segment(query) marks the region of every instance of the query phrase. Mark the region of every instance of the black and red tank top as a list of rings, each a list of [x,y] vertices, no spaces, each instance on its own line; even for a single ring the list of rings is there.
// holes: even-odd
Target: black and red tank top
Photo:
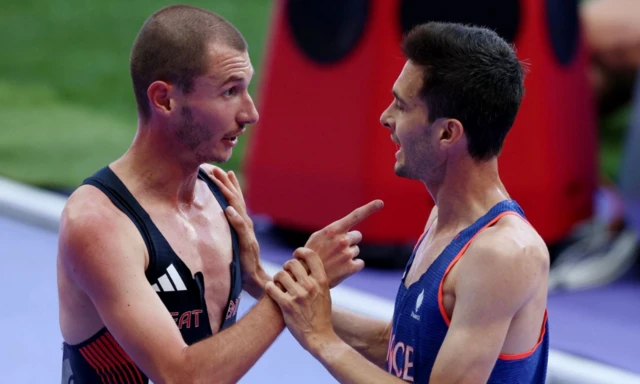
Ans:
[[[145,274],[149,283],[156,292],[174,319],[185,342],[190,345],[212,335],[205,299],[204,281],[202,271],[192,275],[190,270],[172,249],[165,238],[154,224],[150,217],[111,169],[106,166],[84,181],[83,185],[91,185],[102,191],[123,212],[132,220],[142,236],[149,254],[149,264]],[[144,373],[130,358],[105,327],[80,344],[70,345],[63,342],[63,355],[62,384],[107,383],[133,383],[147,384],[151,383]],[[222,321],[220,329],[224,329],[235,323],[242,287],[238,235],[231,226],[233,257],[230,267],[231,284],[225,316]],[[220,190],[201,168],[197,177],[206,183],[220,205],[224,209],[228,206],[228,202]]]

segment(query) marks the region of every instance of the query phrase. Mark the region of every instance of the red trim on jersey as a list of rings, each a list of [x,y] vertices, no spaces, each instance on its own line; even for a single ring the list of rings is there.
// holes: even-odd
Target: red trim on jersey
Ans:
[[[104,335],[96,341],[102,348],[108,356],[112,361],[117,370],[121,372],[124,377],[127,384],[131,383],[130,378],[135,381],[133,374],[129,368],[127,362],[118,355],[108,341],[106,335]]]
[[[98,351],[95,345],[93,343],[86,346],[85,348],[95,359],[98,364],[98,367],[102,368],[102,370],[110,375],[114,383],[117,383],[115,375],[112,373],[111,368]],[[108,376],[104,375],[109,383],[112,383]]]
[[[96,372],[100,377],[104,384],[106,378],[107,383],[111,384],[111,381],[107,375],[105,370],[101,362],[97,357],[90,347],[90,345],[85,346],[81,350],[86,359],[88,357],[88,361],[92,361],[93,363],[92,365],[96,371]]]
[[[475,237],[485,229],[494,224],[504,216],[511,215],[517,216],[530,225],[530,224],[527,220],[517,213],[512,211],[507,211],[500,214],[484,226],[467,242],[456,256],[451,262],[447,268],[440,283],[438,293],[438,303],[441,314],[448,328],[450,325],[451,321],[446,312],[443,302],[443,287],[445,279],[452,268],[459,260],[471,244]],[[506,354],[500,354],[498,359],[509,360],[517,360],[531,356],[542,342],[546,329],[547,311],[546,308],[543,322],[541,328],[539,339],[536,345],[530,350],[523,353],[510,355]]]
[[[113,357],[118,363],[123,372],[125,367],[129,375],[126,377],[130,377],[134,384],[138,384],[136,378],[127,361],[117,350],[111,343],[109,339],[110,334],[106,333],[101,339],[101,341],[110,352]]]
[[[93,342],[94,347],[103,359],[107,365],[108,369],[113,372],[118,376],[118,383],[124,383],[126,378],[128,384],[128,380],[125,373],[120,369],[122,368],[118,366],[117,362],[103,346],[100,342],[100,340],[103,336],[102,337]],[[122,374],[120,373],[124,374],[124,380]]]
[[[143,380],[138,367],[137,366],[128,355],[121,347],[113,337],[108,331],[106,334],[107,339],[111,344],[118,354],[128,363],[132,365],[135,372],[139,380],[140,384],[142,384]],[[135,382],[135,377],[134,380]]]
[[[85,348],[82,348],[78,350],[80,353],[93,369],[97,372],[100,377],[103,384],[106,384],[103,376],[98,367],[93,360],[93,358],[83,349]]]

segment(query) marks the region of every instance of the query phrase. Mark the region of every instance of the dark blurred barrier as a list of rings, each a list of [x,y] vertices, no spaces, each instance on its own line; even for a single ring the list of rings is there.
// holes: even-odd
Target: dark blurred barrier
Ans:
[[[397,1],[335,0],[277,0],[263,73],[259,102],[261,121],[253,133],[245,164],[248,203],[252,211],[269,215],[278,227],[303,232],[313,231],[340,217],[359,205],[376,198],[384,199],[386,208],[360,226],[366,243],[379,246],[413,244],[421,232],[433,202],[422,184],[398,178],[393,173],[395,147],[389,139],[389,132],[378,124],[380,114],[392,100],[391,88],[404,63],[400,48],[401,34],[417,24],[431,20],[463,22],[489,26],[517,46],[519,57],[531,63],[524,103],[500,161],[500,170],[507,188],[548,243],[553,243],[563,238],[575,223],[590,216],[595,185],[596,129],[591,94],[585,73],[586,57],[579,33],[576,0],[495,0]]]

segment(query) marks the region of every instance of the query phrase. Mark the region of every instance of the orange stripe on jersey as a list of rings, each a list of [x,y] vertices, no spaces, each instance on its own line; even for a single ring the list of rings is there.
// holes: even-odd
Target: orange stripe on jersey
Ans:
[[[115,350],[128,364],[132,365],[134,372],[135,372],[140,384],[143,384],[143,380],[138,367],[137,366],[128,355],[121,347],[108,331],[105,335],[107,340]],[[135,383],[135,376],[134,381]]]
[[[532,349],[527,352],[522,353],[518,354],[500,354],[498,359],[511,361],[514,360],[518,360],[526,358],[532,355],[538,348],[543,341],[544,340],[544,336],[546,332],[546,326],[548,314],[547,310],[545,308],[545,312],[543,320],[542,327],[540,334],[539,339],[536,345]]]
[[[438,302],[440,311],[443,318],[447,326],[450,326],[450,320],[445,310],[443,303],[443,285],[446,278],[451,269],[458,261],[462,256],[471,244],[474,239],[485,229],[496,223],[500,219],[505,216],[510,215],[515,215],[521,217],[517,212],[508,211],[500,214],[484,226],[479,230],[472,237],[462,248],[449,265],[446,270],[440,283],[438,293]]]
[[[98,374],[100,377],[103,384],[106,384],[105,379],[93,358],[83,349],[85,348],[81,348],[79,351],[84,358],[89,364]]]
[[[443,302],[443,286],[446,278],[451,269],[459,260],[471,244],[475,237],[485,229],[494,224],[503,217],[509,215],[517,216],[530,225],[530,223],[523,217],[516,212],[508,211],[500,214],[480,229],[463,247],[451,262],[447,268],[440,283],[438,293],[438,303],[441,314],[447,326],[450,326],[451,321],[446,312]],[[545,308],[545,313],[538,342],[532,349],[525,353],[511,355],[505,354],[500,354],[499,358],[505,360],[516,360],[528,357],[533,354],[538,347],[542,343],[546,328],[547,312]]]

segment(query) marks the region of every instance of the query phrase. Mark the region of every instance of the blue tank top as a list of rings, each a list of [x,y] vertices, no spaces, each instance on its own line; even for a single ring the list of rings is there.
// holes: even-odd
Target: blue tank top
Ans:
[[[484,229],[494,224],[505,215],[516,215],[525,218],[522,209],[513,200],[501,201],[474,223],[459,233],[435,260],[418,280],[408,288],[405,287],[405,279],[415,257],[415,253],[426,233],[422,236],[408,262],[396,298],[386,366],[388,372],[408,382],[428,383],[435,360],[447,333],[450,321],[442,305],[442,284],[448,272],[464,253],[475,236]],[[544,383],[546,378],[549,342],[546,310],[539,341],[531,351],[517,355],[500,355],[488,380],[489,384]]]

